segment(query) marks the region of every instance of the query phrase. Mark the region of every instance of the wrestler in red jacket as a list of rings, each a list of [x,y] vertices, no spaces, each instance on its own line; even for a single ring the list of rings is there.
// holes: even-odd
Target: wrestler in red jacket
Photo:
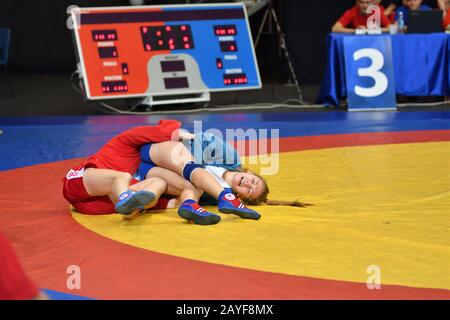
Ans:
[[[176,139],[181,123],[174,120],[161,120],[157,126],[141,126],[130,129],[113,138],[108,142],[95,154],[91,156],[77,166],[71,169],[63,179],[63,194],[65,198],[78,212],[88,214],[107,214],[116,212],[127,214],[140,210],[149,205],[153,204],[153,200],[160,199],[156,205],[164,207],[167,200],[158,197],[166,190],[167,184],[161,178],[153,178],[140,182],[132,178],[132,174],[136,172],[141,161],[139,148],[146,143],[156,143]]]

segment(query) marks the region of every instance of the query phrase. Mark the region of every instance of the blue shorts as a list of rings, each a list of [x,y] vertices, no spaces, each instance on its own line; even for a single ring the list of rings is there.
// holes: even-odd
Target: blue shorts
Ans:
[[[157,166],[153,163],[153,162],[150,157],[150,149],[152,145],[153,144],[149,143],[141,147],[140,152],[142,161],[138,169],[138,177],[141,181],[146,179],[146,177],[148,173],[152,168]]]
[[[150,151],[152,144],[153,143],[150,143],[143,145],[140,150],[141,160],[150,164],[154,164],[150,157]]]

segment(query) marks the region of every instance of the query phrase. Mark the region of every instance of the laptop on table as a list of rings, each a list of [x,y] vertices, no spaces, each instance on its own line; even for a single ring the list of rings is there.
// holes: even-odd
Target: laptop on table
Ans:
[[[442,24],[443,22],[443,14],[441,10],[431,10],[427,11],[409,11],[408,16],[408,26],[407,33],[419,33],[423,34],[430,33],[436,33],[443,32]]]

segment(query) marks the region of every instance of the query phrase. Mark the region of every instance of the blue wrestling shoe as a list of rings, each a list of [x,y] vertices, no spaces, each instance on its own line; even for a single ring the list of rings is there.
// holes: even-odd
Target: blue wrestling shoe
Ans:
[[[261,218],[260,214],[253,210],[245,207],[245,206],[233,193],[231,189],[225,189],[219,196],[218,210],[223,213],[228,214],[234,214],[244,219],[252,219],[257,220]]]
[[[196,224],[205,225],[209,225],[216,224],[221,221],[221,217],[218,215],[209,212],[204,209],[200,206],[193,200],[185,200],[178,210],[179,216],[187,220],[191,220]]]
[[[136,192],[129,190],[119,195],[119,201],[115,207],[116,212],[121,214],[128,215],[134,212],[142,210],[150,203],[155,199],[155,194],[149,191],[144,190]]]

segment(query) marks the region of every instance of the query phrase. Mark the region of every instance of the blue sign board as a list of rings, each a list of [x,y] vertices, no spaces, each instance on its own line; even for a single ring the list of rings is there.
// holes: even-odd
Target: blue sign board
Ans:
[[[393,64],[391,38],[388,36],[350,36],[344,38],[345,73],[346,78],[348,105],[349,111],[370,110],[396,110],[395,83]]]

